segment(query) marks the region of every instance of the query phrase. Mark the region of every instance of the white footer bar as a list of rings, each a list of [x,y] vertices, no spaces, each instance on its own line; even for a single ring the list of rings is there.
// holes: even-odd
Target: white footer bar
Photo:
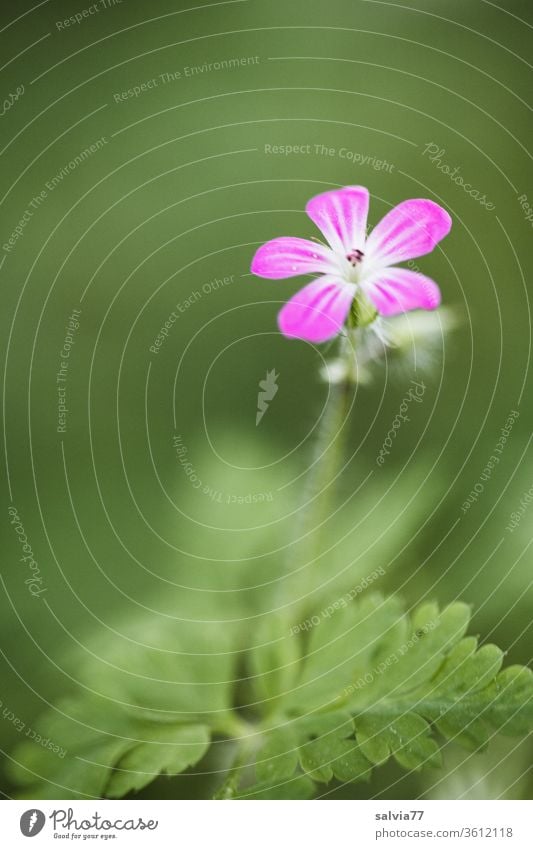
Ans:
[[[76,844],[80,845],[130,847],[215,847],[219,849],[283,849],[298,847],[323,849],[340,844],[343,849],[374,847],[405,847],[409,849],[425,849],[429,847],[493,847],[515,849],[531,849],[533,845],[533,803],[525,801],[297,801],[97,801],[9,801],[0,802],[0,844],[6,847],[31,846],[35,848]]]

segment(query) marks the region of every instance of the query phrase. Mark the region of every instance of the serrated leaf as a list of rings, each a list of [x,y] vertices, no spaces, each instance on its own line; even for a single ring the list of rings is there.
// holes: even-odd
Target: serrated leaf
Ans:
[[[157,726],[153,728],[153,739],[130,748],[115,765],[105,791],[106,796],[112,798],[121,798],[130,792],[137,791],[151,782],[161,773],[172,775],[178,774],[199,761],[207,751],[210,741],[209,727],[202,725],[187,725],[174,728]]]
[[[355,719],[357,739],[365,756],[376,765],[386,762],[391,754],[403,766],[409,769],[418,769],[426,765],[441,766],[440,750],[435,742],[429,738],[430,726],[422,717],[415,713],[410,713],[395,717],[391,715],[374,715],[370,713]]]
[[[288,708],[306,712],[334,707],[347,688],[358,674],[371,668],[371,661],[382,640],[397,624],[402,615],[401,605],[396,598],[384,599],[376,593],[358,603],[353,602],[316,626],[311,633],[300,677],[287,701]]]
[[[354,738],[350,739],[341,739],[337,738],[328,744],[332,758],[330,764],[333,771],[334,777],[343,782],[365,781],[370,778],[372,767]]]
[[[516,665],[504,669],[490,685],[483,691],[486,703],[484,717],[491,727],[506,735],[511,736],[529,733],[533,726],[533,672],[528,668]]]
[[[413,770],[441,766],[441,754],[436,732],[470,749],[484,748],[494,730],[521,734],[533,728],[533,677],[528,670],[516,666],[500,672],[504,653],[494,645],[478,647],[476,638],[465,636],[471,609],[458,601],[440,611],[435,603],[424,604],[410,617],[406,616],[396,602],[386,602],[374,595],[355,607],[344,608],[328,622],[316,626],[309,642],[296,697],[287,698],[288,709],[297,713],[307,706],[316,709],[297,720],[295,726],[301,739],[300,766],[316,783],[328,783],[333,779],[352,780],[369,775],[372,766],[382,765],[392,756],[404,769]],[[335,697],[329,688],[345,682],[348,671],[353,678]],[[349,715],[353,717],[357,743],[354,742]],[[350,751],[355,759],[350,767]]]
[[[331,742],[324,743],[320,738],[303,745],[299,752],[300,764],[303,770],[316,782],[327,783],[333,778],[333,771],[330,765],[331,757]]]
[[[504,655],[500,649],[493,645],[485,645],[476,652],[462,657],[461,662],[457,663],[457,658],[454,653],[445,661],[435,681],[437,688],[447,692],[464,693],[471,693],[480,690],[492,681],[501,669]],[[461,644],[455,648],[460,648]]]
[[[468,606],[457,602],[440,611],[435,603],[424,604],[409,617],[398,600],[369,595],[320,620],[309,635],[307,643],[290,634],[281,619],[265,619],[256,647],[247,656],[248,681],[252,683],[252,704],[239,699],[230,682],[239,677],[234,665],[236,653],[227,651],[198,664],[198,678],[193,681],[197,659],[193,650],[140,653],[135,673],[119,676],[113,691],[113,674],[101,680],[103,696],[82,689],[80,698],[67,700],[38,721],[39,733],[69,749],[64,759],[36,742],[27,741],[16,749],[10,775],[23,786],[26,798],[91,798],[105,795],[119,796],[140,789],[160,773],[176,774],[199,760],[207,749],[210,727],[236,741],[237,760],[230,770],[231,798],[308,798],[315,783],[367,781],[373,768],[392,758],[406,770],[440,765],[439,734],[470,749],[482,749],[497,730],[510,735],[525,734],[533,728],[533,673],[519,665],[500,671],[504,654],[494,645],[478,647],[476,638],[464,636],[470,613]],[[263,739],[255,761],[256,785],[247,788],[249,756],[242,760],[243,748]]]
[[[306,743],[300,750],[300,762],[302,767],[315,781],[327,783],[334,777],[342,781],[352,781],[365,780],[370,777],[372,767],[354,738],[349,739],[328,735]]]
[[[346,754],[346,749],[342,747],[348,737],[352,737],[352,743],[348,748],[355,747],[353,722],[349,714],[341,711],[329,713],[318,713],[303,717],[295,723],[295,729],[301,744],[299,754],[300,766],[316,781],[329,783],[334,773],[333,764],[329,762],[335,759],[334,751],[339,755]]]
[[[383,735],[381,726],[376,730],[366,725],[361,725],[357,735],[357,739],[360,745],[361,750],[370,762],[375,765],[381,765],[387,762],[391,753],[389,742],[386,736]]]
[[[450,651],[440,669],[438,679],[446,679],[457,671],[461,671],[466,661],[476,653],[478,646],[478,641],[476,637],[465,637]]]
[[[208,627],[193,635],[185,629],[177,636],[174,625],[162,628],[151,625],[138,629],[152,648],[136,645],[136,652],[121,644],[99,645],[95,653],[98,663],[92,661],[77,670],[78,680],[98,685],[101,695],[87,686],[79,688],[77,694],[61,701],[36,720],[35,727],[42,739],[48,739],[63,748],[61,756],[36,741],[25,740],[11,752],[9,775],[17,785],[31,788],[31,798],[90,798],[102,796],[110,777],[111,770],[127,751],[157,738],[158,734],[185,724],[208,725],[212,718],[214,724],[231,706],[231,682],[235,675],[235,655],[231,653],[223,635],[216,639],[220,654],[213,653],[214,636]],[[145,772],[157,774],[157,768],[145,768]]]
[[[322,713],[314,713],[300,718],[294,723],[294,727],[299,739],[303,742],[309,739],[313,739],[323,737],[326,735],[343,738],[353,736],[354,729],[353,720],[350,714],[346,711],[341,710]]]
[[[257,780],[261,783],[273,784],[291,777],[296,770],[298,763],[298,738],[293,728],[289,727],[277,729],[269,734],[265,743],[258,753],[255,768]]]
[[[428,737],[417,737],[406,741],[404,745],[393,752],[393,756],[398,763],[406,769],[416,771],[429,766],[435,768],[440,768],[442,765],[442,757],[440,749],[436,741]]]
[[[436,727],[445,738],[452,739],[467,749],[474,751],[481,751],[485,749],[489,741],[489,730],[486,724],[480,718],[468,716],[465,712],[458,709],[452,709],[435,721]]]
[[[102,798],[112,764],[123,752],[127,744],[120,740],[101,742],[95,740],[94,744],[82,754],[70,757],[57,765],[55,761],[50,760],[51,769],[45,774],[49,777],[44,778],[41,772],[26,770],[22,765],[18,765],[17,774],[20,783],[29,786],[18,796],[30,799],[55,799],[66,798],[74,800]],[[40,770],[43,761],[39,765]]]

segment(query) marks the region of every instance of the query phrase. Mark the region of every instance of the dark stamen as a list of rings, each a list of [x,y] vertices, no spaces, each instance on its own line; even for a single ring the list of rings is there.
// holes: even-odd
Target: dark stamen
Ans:
[[[363,260],[364,254],[361,250],[357,249],[353,249],[346,257],[353,267],[354,267]]]

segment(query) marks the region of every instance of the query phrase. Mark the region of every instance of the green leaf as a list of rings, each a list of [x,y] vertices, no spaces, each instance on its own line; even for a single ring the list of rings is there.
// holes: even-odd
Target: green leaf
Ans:
[[[420,716],[413,712],[398,717],[388,716],[364,715],[356,719],[357,738],[366,757],[376,765],[386,762],[392,753],[399,764],[408,769],[419,769],[426,765],[441,766],[440,750],[435,741],[430,738],[430,725]]]
[[[465,637],[471,609],[463,603],[453,603],[441,611],[435,603],[424,604],[408,617],[397,601],[372,595],[355,605],[349,605],[313,628],[294,691],[279,701],[277,710],[293,716],[292,725],[284,726],[286,735],[293,731],[299,740],[299,768],[318,785],[337,781],[350,782],[369,779],[372,769],[393,758],[404,769],[417,771],[427,767],[438,768],[442,765],[439,734],[471,750],[485,747],[494,731],[523,735],[533,728],[533,674],[527,669],[515,666],[501,672],[503,653],[494,645],[479,646],[475,637]],[[294,766],[294,757],[283,759],[288,749],[272,744],[273,758],[280,758],[284,778]],[[268,775],[268,744],[261,752],[261,774]]]
[[[271,732],[264,745],[258,753],[255,768],[258,782],[271,784],[291,777],[295,772],[298,762],[298,738],[292,727],[284,727]]]
[[[331,737],[338,737],[342,739],[352,736],[354,728],[352,718],[347,711],[338,711],[312,714],[299,718],[295,724],[295,729],[300,739],[305,742],[308,739],[314,739],[328,735]]]
[[[273,617],[264,621],[254,633],[255,647],[250,650],[247,656],[251,687],[251,698],[255,705],[259,702],[264,713],[272,711],[275,702],[291,691],[298,671],[300,662],[299,643],[290,632],[285,619],[277,617]]]
[[[210,741],[209,727],[202,725],[188,725],[174,728],[154,727],[154,739],[131,748],[116,764],[106,787],[105,795],[111,798],[120,798],[133,791],[137,791],[152,781],[161,773],[172,775],[178,774],[199,761],[207,751]]]
[[[343,782],[366,780],[370,777],[372,767],[355,739],[342,739],[337,737],[319,739],[306,744],[301,750],[301,767],[310,774],[316,781],[329,781],[333,776]]]
[[[45,754],[39,764],[33,764],[37,769],[32,769],[31,764],[33,752],[26,751],[21,747],[15,752],[21,760],[27,755],[26,767],[19,763],[11,773],[12,777],[18,777],[19,783],[24,785],[24,790],[19,794],[20,798],[38,799],[51,799],[66,798],[74,800],[103,797],[111,766],[124,750],[126,744],[121,740],[111,740],[100,742],[96,737],[93,744],[82,753],[67,758],[58,765],[48,752],[48,762]],[[43,763],[50,767],[43,775],[41,771]]]
[[[486,645],[474,653],[470,651],[470,641],[465,639],[462,643],[468,643],[469,655],[465,656],[465,650],[460,642],[450,654],[444,663],[435,680],[438,689],[444,692],[467,693],[473,693],[481,690],[494,679],[500,670],[503,662],[503,652],[494,645]]]
[[[483,718],[492,728],[508,736],[524,735],[530,732],[533,727],[533,672],[528,668],[516,665],[504,669],[490,684],[483,692],[486,706],[484,711]]]
[[[354,737],[354,728],[352,719],[346,712],[338,711],[332,713],[314,714],[296,719],[280,729],[268,733],[266,743],[259,753],[256,768],[257,777],[271,782],[285,780],[295,773],[298,763],[303,771],[315,782],[327,783],[335,778],[343,782],[365,780],[370,776],[371,765],[362,752]],[[269,767],[267,757],[273,757]]]
[[[444,737],[452,740],[467,749],[474,751],[481,751],[485,749],[489,742],[489,730],[485,723],[475,715],[473,716],[459,706],[449,710],[435,722],[436,727]]]
[[[335,708],[345,689],[351,686],[353,681],[372,667],[372,661],[382,641],[395,629],[402,614],[400,603],[394,598],[385,600],[377,594],[362,599],[360,603],[352,603],[336,612],[331,618],[326,618],[313,628],[299,678],[292,692],[287,699],[287,704],[293,711],[304,712]]]
[[[80,684],[76,695],[63,699],[36,720],[35,725],[41,739],[25,740],[13,750],[8,768],[9,776],[22,789],[21,793],[31,798],[97,798],[103,796],[115,767],[120,763],[123,773],[115,772],[109,791],[118,796],[153,780],[159,772],[178,773],[202,756],[205,749],[205,731],[181,747],[158,745],[152,741],[165,741],[165,735],[182,734],[185,727],[213,727],[231,706],[232,698],[231,680],[235,678],[235,657],[224,637],[219,634],[216,643],[219,654],[213,652],[214,634],[208,626],[194,634],[185,629],[177,634],[175,625],[157,628],[148,623],[145,628],[136,623],[146,646],[119,643],[93,645],[95,660],[78,667],[76,674]],[[50,748],[42,744],[42,740],[50,742]],[[182,754],[188,762],[182,765]],[[98,681],[98,694],[93,690]]]
[[[524,735],[533,729],[533,672],[517,665],[502,670],[503,654],[495,645],[478,646],[477,638],[465,636],[470,616],[469,606],[457,602],[440,610],[435,603],[424,604],[409,616],[398,600],[371,594],[318,619],[306,641],[296,637],[279,617],[267,618],[255,633],[256,646],[245,657],[251,703],[241,701],[243,692],[230,682],[239,678],[236,653],[223,643],[216,658],[197,656],[198,641],[174,643],[172,650],[141,650],[135,660],[135,673],[122,674],[118,656],[111,654],[109,675],[98,678],[101,694],[82,687],[77,698],[65,699],[35,723],[41,740],[26,740],[14,751],[9,773],[26,798],[81,798],[118,797],[141,789],[159,774],[175,775],[201,760],[213,735],[232,739],[236,757],[219,792],[220,798],[278,799],[309,798],[319,785],[370,780],[372,770],[392,758],[405,770],[440,767],[442,737],[474,751],[485,748],[494,734]],[[61,754],[42,744],[45,739],[64,747]],[[206,655],[214,636],[206,631]]]
[[[330,763],[332,758],[331,751],[332,741],[325,743],[320,739],[307,742],[300,750],[299,754],[301,767],[314,781],[327,783],[333,778],[333,771]]]

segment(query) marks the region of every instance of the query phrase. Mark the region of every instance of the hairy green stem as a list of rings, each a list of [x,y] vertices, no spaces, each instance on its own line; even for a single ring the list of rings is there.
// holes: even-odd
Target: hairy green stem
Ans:
[[[342,382],[330,384],[329,395],[318,430],[311,467],[306,476],[303,501],[305,506],[301,509],[299,525],[291,551],[291,557],[297,552],[296,569],[289,570],[285,580],[281,581],[278,587],[278,605],[285,610],[283,617],[293,624],[306,615],[306,609],[310,602],[304,588],[316,586],[313,577],[318,571],[312,566],[319,559],[321,531],[327,522],[334,499],[336,484],[343,462],[345,441],[348,430],[347,422],[354,391],[354,374],[353,339],[344,336],[341,340],[341,356],[346,359],[346,377]],[[243,779],[272,717],[278,715],[273,707],[273,714],[256,725],[249,724],[233,711],[223,715],[215,730],[221,736],[233,740],[236,746],[234,760],[215,798],[222,799],[234,798],[238,793]],[[295,598],[294,602],[287,604],[287,599]],[[287,633],[283,624],[283,632]]]
[[[353,350],[347,339],[342,339],[342,355],[348,360],[347,376],[339,383],[330,385],[330,393],[319,427],[312,464],[306,479],[303,501],[307,506],[302,508],[302,516],[297,532],[295,544],[291,549],[291,556],[297,551],[297,565],[289,580],[290,593],[284,590],[284,596],[295,597],[295,602],[290,611],[291,617],[304,614],[307,604],[303,597],[305,588],[313,585],[309,570],[320,555],[320,544],[321,532],[328,519],[336,487],[336,481],[342,466],[346,436],[348,431],[347,421],[354,390],[354,383],[352,375]]]

